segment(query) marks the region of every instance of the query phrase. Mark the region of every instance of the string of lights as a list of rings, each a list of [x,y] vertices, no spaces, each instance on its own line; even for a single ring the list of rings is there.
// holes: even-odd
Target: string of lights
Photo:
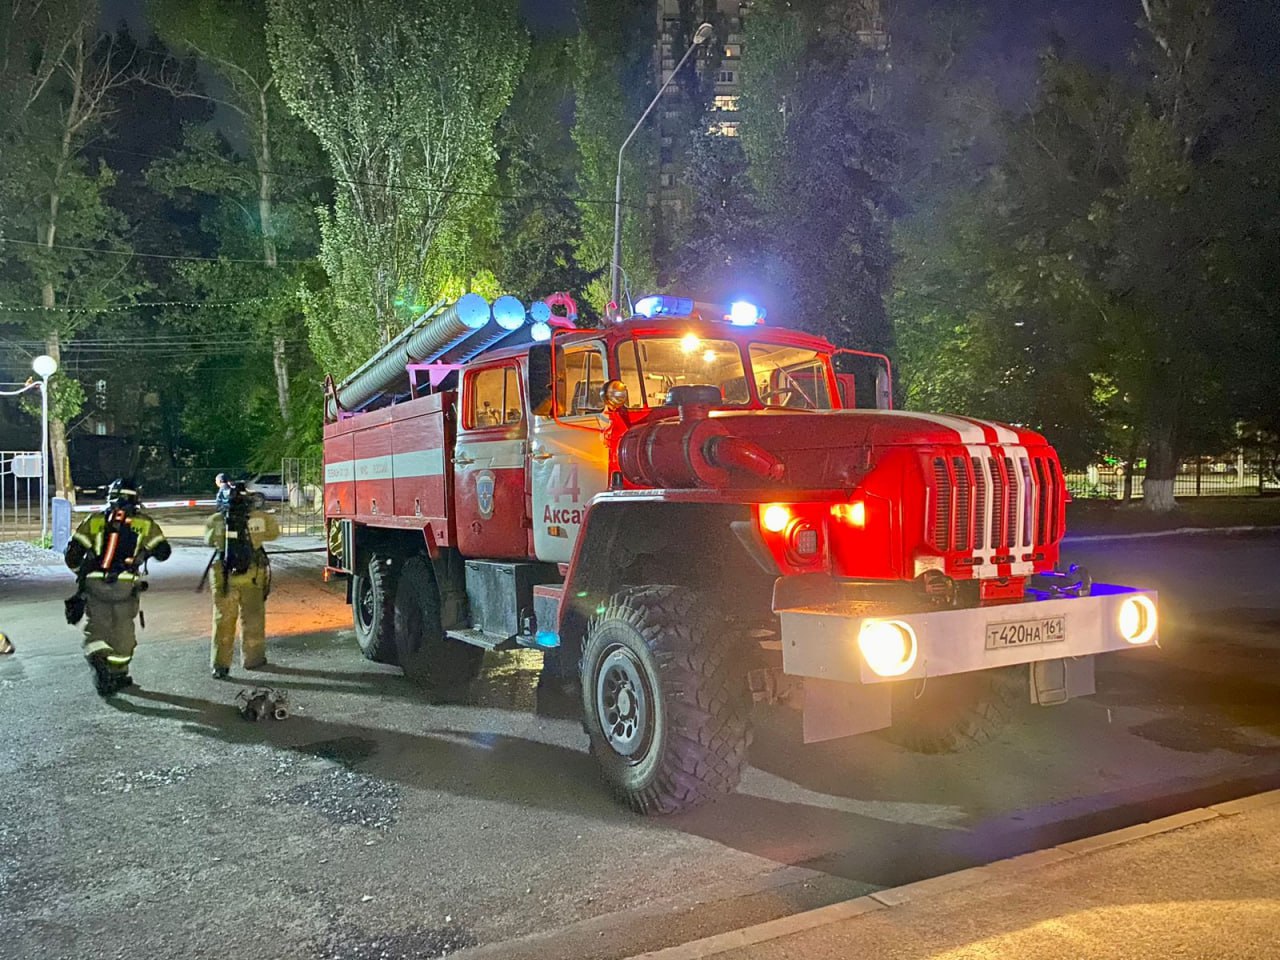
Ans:
[[[92,314],[126,312],[142,308],[152,308],[180,306],[200,309],[205,308],[252,305],[288,299],[288,297],[257,297],[235,300],[211,301],[176,300],[148,301],[114,304],[101,307],[47,307],[40,305],[20,305],[0,302],[0,311],[13,312],[76,314]]]

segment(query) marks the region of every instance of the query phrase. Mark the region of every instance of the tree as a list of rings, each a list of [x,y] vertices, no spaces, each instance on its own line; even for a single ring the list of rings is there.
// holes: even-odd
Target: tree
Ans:
[[[576,253],[581,237],[578,209],[574,200],[576,157],[567,121],[572,111],[572,65],[564,39],[535,42],[512,103],[498,124],[498,173],[497,236],[490,256],[499,285],[525,299],[558,291],[580,291],[588,279],[577,263]]]
[[[319,357],[335,374],[345,373],[400,328],[409,315],[396,305],[423,306],[452,279],[468,280],[476,271],[475,235],[492,229],[496,122],[511,99],[526,54],[527,40],[515,17],[515,0],[479,0],[463,5],[434,0],[307,0],[269,0],[269,54],[283,100],[319,140],[331,168],[337,194],[332,208],[321,212],[321,261],[330,282],[326,295],[310,300],[307,319]]]
[[[651,76],[654,33],[653,3],[642,0],[584,0],[581,6],[581,24],[573,59],[576,69],[573,139],[580,153],[577,181],[581,238],[577,246],[577,261],[592,278],[585,291],[587,301],[602,313],[609,300],[614,223],[614,205],[600,202],[614,196],[619,148],[655,92]],[[636,292],[652,285],[656,278],[653,219],[645,201],[653,185],[657,154],[653,137],[636,136],[623,157],[623,188],[622,261],[624,290]]]
[[[159,35],[177,51],[194,56],[218,75],[216,94],[197,82],[187,64],[172,56],[156,57],[143,78],[179,98],[194,98],[224,108],[237,125],[229,132],[230,140],[243,144],[249,163],[242,163],[237,151],[222,150],[214,137],[192,130],[182,157],[155,166],[152,181],[170,195],[181,188],[200,191],[231,201],[245,216],[235,219],[236,232],[252,242],[256,252],[243,242],[220,245],[223,255],[240,259],[246,254],[260,258],[262,270],[225,260],[217,266],[186,269],[183,277],[200,295],[219,300],[258,298],[260,304],[241,312],[249,334],[270,339],[278,410],[286,435],[291,431],[288,333],[297,327],[298,305],[296,294],[304,265],[280,263],[282,244],[295,256],[304,251],[309,255],[315,239],[308,206],[315,206],[317,177],[306,172],[319,159],[313,141],[283,105],[268,56],[266,0],[151,0],[147,12]]]
[[[749,166],[740,138],[721,136],[706,126],[692,141],[682,176],[690,202],[681,225],[681,244],[672,253],[670,265],[676,288],[719,300],[742,296],[755,296],[766,302],[774,299],[767,290],[749,284],[759,284],[767,272],[765,235],[759,203],[748,174]]]
[[[0,224],[4,239],[3,287],[6,300],[40,307],[16,316],[27,332],[43,340],[46,353],[61,362],[63,346],[105,307],[127,301],[142,288],[132,269],[130,248],[124,237],[125,218],[104,199],[115,178],[105,163],[90,163],[85,148],[111,114],[114,97],[129,80],[130,64],[113,55],[115,39],[98,33],[96,3],[90,0],[16,0],[0,53],[0,107],[7,131],[0,142],[5,178],[1,181]],[[67,422],[80,408],[84,395],[79,383],[64,375],[54,380],[48,431],[57,495],[75,499],[67,446]]]
[[[901,147],[898,135],[875,108],[883,57],[878,40],[878,4],[813,0],[792,3],[770,0],[754,7],[745,27],[752,54],[751,69],[746,72],[742,97],[742,137],[770,243],[772,282],[798,323],[841,343],[884,350],[892,346],[892,333],[883,307],[892,264],[891,227],[901,207],[896,193]]]

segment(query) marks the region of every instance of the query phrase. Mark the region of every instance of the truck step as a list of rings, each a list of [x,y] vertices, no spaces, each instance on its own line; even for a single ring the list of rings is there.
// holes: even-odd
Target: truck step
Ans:
[[[514,649],[518,646],[514,638],[492,633],[477,629],[456,629],[445,631],[448,637],[462,641],[484,649],[493,651]]]

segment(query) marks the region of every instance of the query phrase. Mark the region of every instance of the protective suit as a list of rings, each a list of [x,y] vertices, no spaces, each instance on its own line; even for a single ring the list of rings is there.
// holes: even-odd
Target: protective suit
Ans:
[[[141,510],[135,486],[118,480],[109,486],[107,508],[82,520],[63,553],[67,566],[78,573],[78,593],[68,601],[68,622],[78,623],[81,613],[87,617],[82,647],[95,676],[95,687],[100,695],[109,696],[133,683],[128,671],[136,645],[134,621],[140,610],[139,594],[146,588],[142,567],[149,558],[164,562],[171,554],[171,548],[159,524]]]
[[[213,616],[211,664],[215,678],[224,679],[229,673],[233,657],[238,620],[241,628],[241,661],[244,669],[253,669],[266,664],[265,601],[270,589],[270,563],[262,544],[276,539],[280,532],[275,516],[252,508],[238,484],[225,508],[209,517],[205,526],[205,540],[216,552],[213,564]]]

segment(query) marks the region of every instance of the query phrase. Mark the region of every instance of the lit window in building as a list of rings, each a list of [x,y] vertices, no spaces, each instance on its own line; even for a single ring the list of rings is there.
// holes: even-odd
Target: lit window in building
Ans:
[[[714,109],[718,111],[734,112],[739,110],[739,97],[736,95],[716,95],[713,100]]]
[[[723,51],[724,58],[729,59],[735,59],[741,57],[741,44],[733,43],[729,43],[724,46]]]
[[[735,121],[730,122],[720,122],[712,124],[709,132],[715,135],[730,137],[737,137],[739,134],[739,123]]]

